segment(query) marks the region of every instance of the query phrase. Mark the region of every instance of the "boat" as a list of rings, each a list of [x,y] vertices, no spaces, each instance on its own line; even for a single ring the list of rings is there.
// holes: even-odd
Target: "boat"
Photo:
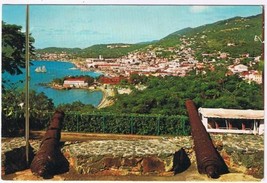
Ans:
[[[46,67],[44,66],[40,67],[42,66],[38,67],[35,69],[35,72],[40,73],[46,73],[47,71]]]
[[[79,68],[73,67],[71,68],[68,69],[70,70],[77,70]]]

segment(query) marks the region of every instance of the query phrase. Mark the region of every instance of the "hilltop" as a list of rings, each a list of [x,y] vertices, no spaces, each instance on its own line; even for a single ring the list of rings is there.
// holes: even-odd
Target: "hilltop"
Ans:
[[[184,49],[187,48],[194,50],[194,55],[199,61],[206,57],[202,55],[206,55],[210,54],[209,57],[216,58],[215,54],[224,52],[233,58],[237,58],[244,54],[248,54],[252,57],[260,56],[262,52],[262,46],[260,42],[255,40],[255,36],[259,36],[261,39],[262,33],[262,16],[260,13],[259,15],[247,17],[235,17],[230,19],[219,21],[214,23],[201,26],[194,28],[189,27],[172,33],[155,43],[150,45],[150,50],[154,49],[158,50],[161,49],[160,51],[164,56],[169,58],[174,59],[176,53]],[[211,55],[213,52],[215,55]]]
[[[67,48],[51,47],[46,47],[48,48],[38,49],[35,51],[40,54],[47,53],[60,53],[64,52],[70,54],[76,54],[80,52],[81,52],[82,49],[80,48]]]

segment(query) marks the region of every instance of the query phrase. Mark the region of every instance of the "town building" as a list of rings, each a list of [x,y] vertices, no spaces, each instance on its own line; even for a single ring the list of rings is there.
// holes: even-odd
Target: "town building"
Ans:
[[[121,81],[122,80],[126,78],[122,77],[106,77],[102,76],[104,77],[100,77],[99,82],[102,84],[114,84],[115,85],[120,83]]]
[[[88,87],[88,83],[86,82],[85,78],[69,78],[65,80],[64,79],[63,87],[69,87],[71,88],[76,87],[74,88]]]
[[[252,109],[246,110],[229,109],[215,108],[199,108],[198,110],[200,117],[201,120],[207,131],[207,132],[218,133],[227,133],[250,134],[257,134],[262,135],[264,132],[264,110],[250,110]]]
[[[255,83],[261,84],[262,82],[262,74],[260,72],[252,70],[252,71],[249,72],[245,77],[246,81],[247,79],[249,83],[252,81],[257,82]]]
[[[246,65],[240,64],[238,65],[234,65],[236,66],[232,65],[227,68],[233,72],[233,74],[240,73],[247,71],[248,71],[248,67]]]
[[[227,58],[229,54],[227,53],[220,53],[220,54],[219,58],[224,59],[226,59]]]

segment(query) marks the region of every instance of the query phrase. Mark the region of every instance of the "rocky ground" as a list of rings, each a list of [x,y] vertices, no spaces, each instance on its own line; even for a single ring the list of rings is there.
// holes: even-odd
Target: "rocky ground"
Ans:
[[[147,181],[151,180],[168,181],[189,181],[194,180],[199,181],[214,180],[209,178],[205,175],[200,175],[197,171],[194,152],[192,151],[193,143],[191,137],[165,137],[125,135],[86,134],[62,133],[62,139],[63,143],[62,152],[67,154],[71,166],[69,172],[59,175],[54,176],[51,180],[140,180]],[[263,177],[263,151],[264,149],[263,136],[245,135],[211,135],[212,139],[217,149],[220,153],[228,166],[231,173],[223,175],[214,181],[260,181]],[[147,175],[141,174],[128,174],[121,168],[126,157],[142,157],[148,155],[157,155],[157,157],[170,156],[182,147],[183,147],[191,161],[191,165],[187,170],[175,175],[169,175],[151,174]],[[40,178],[33,176],[29,169],[24,170],[13,173],[7,175],[3,175],[3,165],[5,165],[5,160],[6,154],[15,148],[23,146],[24,138],[14,138],[12,139],[2,139],[2,179],[7,180],[43,180]],[[88,159],[88,157],[103,157],[105,156],[120,157],[120,166],[116,169],[112,168],[100,172],[88,173],[89,170],[84,159]],[[42,136],[43,132],[35,132],[32,137],[35,137],[30,141],[34,153],[38,149],[40,141],[39,136]],[[166,166],[163,168],[168,168],[168,164],[164,163]],[[17,152],[21,151],[17,148]]]

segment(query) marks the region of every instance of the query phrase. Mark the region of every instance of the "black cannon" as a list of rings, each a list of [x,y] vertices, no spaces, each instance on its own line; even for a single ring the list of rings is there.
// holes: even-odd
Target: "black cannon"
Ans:
[[[61,130],[64,117],[64,112],[58,111],[56,111],[53,116],[49,126],[45,134],[40,145],[40,147],[31,164],[30,167],[33,174],[44,178],[48,178],[58,173],[68,171],[69,164],[65,157],[63,155],[60,150],[60,146]]]
[[[185,104],[186,104],[187,112],[188,112],[191,129],[191,133],[193,138],[194,144],[194,148],[196,156],[198,172],[201,174],[206,174],[210,177],[213,178],[217,178],[222,174],[229,173],[228,168],[223,159],[215,148],[210,137],[200,119],[197,110],[193,101],[189,100],[187,100]]]

